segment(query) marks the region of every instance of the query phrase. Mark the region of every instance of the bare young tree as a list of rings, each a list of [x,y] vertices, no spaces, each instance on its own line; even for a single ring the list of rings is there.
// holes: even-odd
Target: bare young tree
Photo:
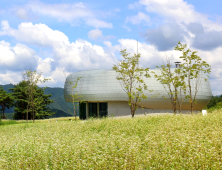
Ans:
[[[121,83],[123,89],[126,93],[128,96],[128,103],[130,107],[132,117],[134,117],[135,112],[141,100],[147,98],[146,94],[145,96],[143,91],[149,89],[144,80],[144,77],[148,78],[149,77],[150,77],[149,73],[149,68],[140,68],[138,67],[139,63],[140,54],[134,54],[133,56],[129,56],[130,54],[126,52],[126,48],[125,50],[121,50],[120,52],[124,59],[119,63],[116,65],[114,65],[112,69],[116,71],[118,74],[117,78]]]
[[[77,80],[74,82],[76,83],[74,83],[70,81],[69,82],[70,85],[72,85],[72,94],[70,95],[72,99],[73,109],[73,113],[75,117],[75,120],[77,120],[77,109],[76,109],[79,104],[80,103],[84,102],[84,100],[80,100],[81,97],[82,99],[83,95],[80,95],[81,91],[81,85],[79,85],[79,80],[80,82],[81,77],[77,77]],[[65,70],[63,70],[64,77],[67,79],[67,73],[66,75]],[[79,90],[78,92],[77,90],[77,85]],[[70,74],[70,70],[68,73]],[[71,114],[72,114],[70,110],[69,110]],[[77,103],[78,101],[78,105]]]
[[[203,78],[206,82],[208,79],[209,75],[211,71],[211,67],[206,61],[202,61],[201,56],[200,58],[197,54],[196,56],[197,51],[192,51],[188,48],[187,50],[187,45],[182,43],[178,42],[178,45],[174,48],[176,49],[174,50],[181,51],[183,55],[179,58],[182,58],[184,63],[182,65],[181,63],[182,73],[186,81],[186,87],[188,88],[188,92],[189,94],[185,97],[190,100],[189,101],[191,106],[191,114],[193,114],[193,108],[195,102],[196,104],[196,97],[199,90],[199,87],[201,83],[201,82]],[[207,78],[204,78],[203,75],[206,75],[207,73]],[[193,83],[190,82],[192,81]]]
[[[181,73],[181,68],[177,68],[172,71],[171,67],[172,67],[170,58],[167,55],[166,58],[167,63],[165,66],[164,64],[159,67],[160,66],[155,66],[160,69],[160,74],[158,74],[154,72],[152,72],[157,80],[158,81],[162,84],[164,88],[167,93],[172,105],[172,108],[174,112],[175,115],[176,113],[178,104],[180,112],[181,114],[182,101],[183,103],[182,92],[186,93],[185,92],[185,86],[184,77]],[[166,98],[165,96],[162,97]]]
[[[73,107],[74,111],[75,120],[77,120],[77,111],[76,107],[79,105],[75,103],[77,102],[80,102],[81,103],[85,101],[79,99],[84,96],[80,95],[81,91],[81,87],[79,91],[74,90],[77,88],[79,81],[81,78],[82,77],[77,77],[77,79],[73,85],[73,82],[69,82],[70,84],[71,86],[72,84],[72,94],[70,95],[72,98]]]

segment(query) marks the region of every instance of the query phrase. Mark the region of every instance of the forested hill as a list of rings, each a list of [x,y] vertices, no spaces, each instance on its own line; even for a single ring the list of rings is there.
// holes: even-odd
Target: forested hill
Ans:
[[[51,117],[63,117],[72,116],[73,114],[73,107],[72,103],[68,102],[65,101],[63,91],[65,90],[62,88],[55,88],[47,87],[45,90],[45,94],[52,94],[51,100],[52,98],[54,101],[54,103],[50,104],[49,108],[53,111],[56,111],[57,113]],[[12,92],[8,89],[10,88],[14,88],[14,85],[12,84],[9,84],[5,85],[0,85],[1,88],[2,86],[4,90],[8,92]],[[5,113],[14,113],[14,108],[13,108],[5,110]],[[11,118],[11,114],[9,117]]]

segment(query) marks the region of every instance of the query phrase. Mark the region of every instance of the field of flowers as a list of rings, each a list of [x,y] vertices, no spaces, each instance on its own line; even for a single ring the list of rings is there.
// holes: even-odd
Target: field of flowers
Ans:
[[[192,116],[190,115],[170,115],[144,116],[132,118],[122,118],[92,119],[84,121],[60,121],[28,123],[0,126],[0,169],[96,169],[222,169],[222,111],[218,111],[204,116],[200,114]]]

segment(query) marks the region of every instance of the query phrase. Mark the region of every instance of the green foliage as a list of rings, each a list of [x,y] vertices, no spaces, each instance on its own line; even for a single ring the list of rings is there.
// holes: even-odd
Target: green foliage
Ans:
[[[68,102],[65,101],[64,96],[64,92],[63,94],[64,89],[63,88],[53,87],[48,87],[44,88],[44,94],[46,95],[50,94],[53,95],[49,98],[55,102],[49,104],[49,109],[53,111],[51,112],[55,112],[57,113],[52,116],[54,117],[63,117],[72,116],[69,111],[70,110],[72,114],[73,112],[73,107],[72,103]],[[13,117],[14,110],[14,106],[5,110],[5,115],[7,119],[12,119]],[[12,91],[8,89],[14,88],[14,85],[10,84],[6,84],[8,85],[0,85],[5,91],[10,92]],[[78,111],[77,114],[78,116]]]
[[[206,116],[199,114],[193,116],[187,115],[180,115],[176,116],[168,115],[149,116],[135,117],[134,119],[124,118],[115,119],[109,118],[78,121],[74,123],[70,121],[56,121],[37,123],[10,125],[0,127],[0,141],[1,145],[0,156],[0,169],[95,169],[220,169],[222,166],[222,142],[221,138],[222,134],[222,112],[215,112]]]
[[[167,65],[155,66],[160,69],[160,74],[155,72],[152,72],[157,80],[158,81],[162,84],[166,92],[167,92],[172,105],[172,108],[174,112],[174,114],[176,114],[177,106],[178,105],[181,113],[182,101],[183,103],[182,95],[182,91],[185,95],[186,89],[185,78],[183,74],[181,74],[181,68],[177,68],[172,71],[172,66],[169,58],[167,58]],[[163,96],[161,97],[165,98],[167,97]]]
[[[222,109],[222,101],[217,103],[216,102],[216,106],[215,104],[214,106],[209,108],[208,111],[209,112],[211,112]]]
[[[2,87],[0,87],[0,102],[1,110],[3,113],[2,117],[1,115],[0,117],[4,118],[5,120],[6,118],[4,112],[6,108],[9,108],[13,106],[14,99],[11,93],[7,93],[5,90],[4,91]]]
[[[0,117],[0,125],[7,125],[18,124],[18,122],[14,120],[4,120],[2,121]]]
[[[28,116],[29,110],[32,110],[32,116],[33,122],[35,121],[35,117],[37,116],[39,109],[36,107],[40,106],[41,103],[45,102],[43,96],[37,96],[40,98],[38,99],[35,98],[37,92],[37,88],[36,87],[38,83],[43,83],[51,79],[42,79],[42,73],[37,73],[36,71],[26,70],[23,74],[24,81],[25,81],[27,85],[24,89],[26,93],[27,104],[26,111],[26,119],[28,123]]]
[[[36,117],[36,119],[40,119],[45,118],[54,114],[48,107],[49,104],[54,102],[52,101],[54,100],[50,100],[50,97],[53,95],[45,95],[44,92],[44,88],[38,88],[38,86],[36,84],[34,87],[35,94],[33,95],[34,107],[29,109],[28,112],[28,119],[31,119],[33,115],[33,110],[31,109],[34,109]],[[21,82],[14,86],[14,88],[10,89],[13,91],[13,95],[16,101],[15,102],[15,112],[13,116],[13,119],[25,119],[25,115],[27,112],[27,107],[28,103],[27,92],[26,90],[28,85],[27,81],[21,81]]]
[[[222,95],[218,96],[212,96],[210,101],[207,106],[207,109],[211,108],[217,105],[217,103],[222,102]]]
[[[205,61],[202,61],[201,56],[200,58],[197,54],[196,55],[197,51],[192,51],[188,48],[187,50],[187,45],[185,44],[181,44],[179,41],[178,44],[175,48],[175,50],[183,52],[182,53],[182,55],[183,56],[179,57],[183,59],[183,63],[181,65],[181,70],[182,74],[186,79],[186,83],[188,91],[188,95],[186,95],[186,98],[190,100],[189,101],[191,105],[191,112],[193,115],[193,104],[196,103],[196,97],[203,74],[210,74],[211,70],[211,66]],[[205,81],[209,80],[206,77]],[[194,83],[194,84],[191,83],[191,79]]]
[[[139,66],[139,62],[140,54],[135,54],[132,56],[128,56],[131,54],[126,52],[126,49],[120,51],[120,53],[124,59],[119,63],[116,65],[114,65],[112,69],[116,71],[118,73],[117,80],[119,80],[123,89],[126,93],[128,96],[128,103],[130,107],[131,111],[132,117],[134,117],[135,112],[137,109],[138,105],[141,101],[142,99],[146,99],[147,97],[144,93],[143,91],[148,89],[148,87],[144,81],[144,77],[148,78],[149,77],[150,77],[149,73],[149,68],[140,68]]]

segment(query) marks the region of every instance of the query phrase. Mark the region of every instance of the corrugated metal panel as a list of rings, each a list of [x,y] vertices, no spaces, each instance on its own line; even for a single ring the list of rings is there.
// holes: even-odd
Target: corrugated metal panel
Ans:
[[[69,82],[73,82],[74,85],[77,77],[81,77],[77,87],[74,92],[79,92],[83,97],[79,100],[92,101],[96,102],[101,101],[124,101],[127,103],[128,98],[127,95],[122,88],[120,82],[116,78],[117,74],[115,71],[103,70],[91,70],[87,71],[77,72],[69,75],[66,80],[64,87],[64,97],[67,102],[72,102],[70,95],[72,92],[71,86]],[[162,96],[168,97],[167,93],[164,89],[162,84],[157,81],[152,75],[151,78],[144,78],[149,90],[154,90],[150,94],[148,90],[143,93],[149,98],[142,100],[141,105],[142,106],[149,109],[167,109],[171,110],[172,106],[169,99],[163,99]],[[199,91],[197,94],[197,104],[194,105],[194,110],[200,110],[204,108],[209,102],[211,98],[212,94],[210,85],[209,81],[204,81],[203,77],[201,83],[199,87]],[[182,107],[183,110],[190,110],[190,104],[188,100],[184,99]],[[160,70],[149,70],[155,72],[160,74]],[[158,93],[160,94],[155,98],[150,97]],[[120,108],[124,107],[122,104]]]

